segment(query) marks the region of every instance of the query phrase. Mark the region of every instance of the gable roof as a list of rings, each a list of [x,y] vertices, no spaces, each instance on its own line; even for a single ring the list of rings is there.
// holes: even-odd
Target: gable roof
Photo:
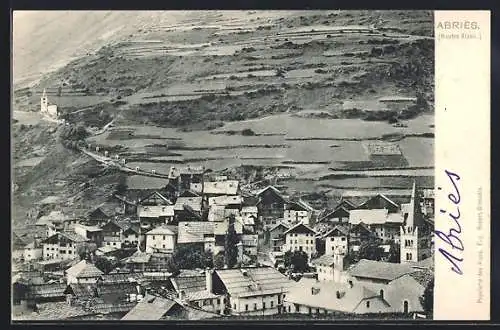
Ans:
[[[324,215],[320,218],[320,221],[323,221],[327,219],[345,217],[349,217],[350,212],[351,211],[343,206],[340,206]]]
[[[144,252],[136,251],[135,253],[130,256],[123,259],[122,262],[126,264],[146,264],[150,262],[152,255]]]
[[[317,233],[313,230],[313,229],[306,225],[302,223],[301,223],[296,224],[296,225],[284,232],[285,235],[289,233],[304,233],[309,232],[315,234]]]
[[[211,197],[208,199],[209,205],[232,205],[236,204],[237,205],[241,205],[243,201],[243,199],[240,195],[236,195],[232,196],[222,195],[223,196],[219,196]]]
[[[156,201],[157,204],[155,205],[170,205],[174,204],[172,202],[157,191],[153,191],[153,192],[146,196],[140,200],[139,199],[139,204],[144,204],[142,203],[149,201],[147,200],[152,200]]]
[[[199,194],[189,189],[185,190],[181,193],[180,192],[179,197],[199,197]]]
[[[174,288],[178,293],[182,291],[186,293],[196,292],[206,290],[206,278],[205,271],[196,271],[192,270],[194,271],[186,272],[187,271],[182,272],[178,275],[170,279]]]
[[[357,277],[367,278],[374,279],[392,281],[404,275],[413,273],[417,271],[416,269],[412,268],[410,264],[405,264],[393,263],[363,259],[362,259],[349,270],[350,275]]]
[[[278,223],[269,229],[270,232],[275,230],[280,227],[284,227],[286,231],[287,230],[290,228],[288,226],[281,222],[280,222]]]
[[[222,282],[230,295],[234,297],[253,296],[283,292],[287,292],[289,288],[293,285],[294,281],[290,280],[284,275],[277,270],[271,267],[258,267],[254,268],[226,269],[219,270],[215,270],[215,272]]]
[[[42,241],[41,243],[53,243],[58,242],[61,238],[70,240],[70,241],[78,243],[85,242],[89,241],[89,239],[85,238],[80,235],[73,232],[58,232]]]
[[[370,202],[376,199],[380,198],[384,200],[393,206],[397,208],[399,208],[399,205],[386,196],[387,195],[381,194],[379,193],[362,203],[358,206],[359,208],[363,207]]]
[[[288,210],[297,211],[311,211],[312,209],[312,208],[305,205],[305,203],[297,201],[292,201],[285,204],[285,208]]]
[[[179,222],[178,227],[178,232],[179,232],[178,236],[177,243],[200,243],[204,242],[204,237],[208,235],[214,235],[214,222],[201,222],[195,221],[197,222]]]
[[[92,211],[91,211],[87,214],[87,218],[92,219],[107,219],[111,217],[103,211],[100,206],[98,207]]]
[[[324,235],[325,238],[328,237],[335,235],[338,233],[342,234],[340,235],[348,236],[349,232],[349,230],[347,226],[339,225],[337,225],[325,234]]]
[[[69,275],[78,278],[98,277],[104,274],[104,273],[91,263],[90,263],[85,260],[83,260],[71,267],[64,272]]]
[[[147,235],[176,235],[177,233],[177,226],[166,225],[162,225],[151,230],[144,234]]]
[[[200,184],[191,184],[191,190],[194,190],[196,192],[201,192],[201,187],[203,190],[203,194],[224,195],[236,195],[238,191],[239,187],[239,181],[235,180],[225,180],[227,181],[222,181],[204,182],[202,188]]]
[[[174,216],[174,205],[139,205],[137,210],[138,214],[139,217],[148,218],[170,217]]]
[[[281,191],[280,191],[276,188],[273,186],[270,185],[256,192],[255,195],[259,196],[266,191],[269,190],[273,191],[276,194],[283,198]]]
[[[331,266],[334,264],[334,260],[335,260],[333,255],[329,255],[325,254],[315,259],[311,260],[311,263],[314,265],[322,265]]]
[[[354,225],[362,222],[369,225],[376,224],[383,224],[387,222],[388,216],[388,209],[356,209],[350,211],[349,216],[349,223]]]
[[[193,166],[177,167],[171,166],[169,172],[169,177],[170,179],[174,179],[180,176],[181,175],[200,175],[204,174],[205,170],[206,169],[202,166]]]
[[[190,207],[193,211],[198,212],[202,211],[201,210],[202,202],[202,197],[178,197],[174,206],[174,210],[176,211],[180,211],[184,210],[185,205],[186,206]]]
[[[175,306],[181,306],[173,300],[157,296],[147,295],[141,301],[124,316],[121,320],[159,320],[166,314]]]
[[[285,301],[312,307],[326,309],[330,311],[338,311],[350,313],[354,312],[357,307],[363,300],[378,297],[376,293],[365,286],[357,283],[352,288],[346,283],[338,283],[330,281],[317,281],[313,279],[303,278],[298,282],[296,282],[284,299]],[[340,292],[340,298],[336,298],[336,292]]]

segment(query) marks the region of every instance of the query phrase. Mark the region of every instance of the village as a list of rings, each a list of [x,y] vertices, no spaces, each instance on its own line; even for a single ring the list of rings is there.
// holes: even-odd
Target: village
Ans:
[[[271,185],[255,190],[244,188],[238,180],[212,173],[204,167],[170,167],[168,179],[134,176],[128,177],[149,183],[138,188],[128,181],[126,188],[110,197],[108,205],[100,205],[88,211],[85,216],[74,216],[55,209],[38,218],[36,226],[41,234],[30,242],[24,242],[13,233],[13,265],[14,315],[20,319],[92,319],[96,317],[129,320],[194,319],[295,314],[318,316],[379,314],[425,315],[424,292],[433,279],[433,257],[432,236],[434,205],[432,191],[421,190],[414,184],[406,203],[398,203],[382,194],[373,194],[360,203],[343,197],[334,209],[317,210],[301,199],[290,198]],[[52,204],[53,195],[40,202],[40,208]]]
[[[263,21],[250,12],[239,23],[207,15],[220,26],[211,32],[210,24],[188,22],[190,27],[163,31],[158,37],[148,17],[138,31],[119,42],[101,46],[37,84],[18,93],[16,106],[27,122],[18,122],[17,178],[12,185],[17,196],[16,227],[11,234],[12,320],[121,320],[126,321],[280,319],[424,319],[433,318],[434,256],[434,185],[433,146],[433,115],[428,111],[434,92],[427,84],[432,37],[421,31],[394,29],[371,13],[319,16],[277,17]],[[357,14],[372,22],[365,27],[351,24]],[[163,34],[178,41],[162,43]],[[386,22],[402,22],[399,14]]]

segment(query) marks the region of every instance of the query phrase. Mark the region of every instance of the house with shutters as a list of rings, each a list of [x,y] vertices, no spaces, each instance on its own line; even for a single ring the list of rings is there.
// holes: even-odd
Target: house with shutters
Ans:
[[[289,202],[285,204],[284,209],[283,221],[290,226],[290,225],[294,225],[298,223],[302,223],[309,226],[314,209],[303,201],[299,200],[300,201],[295,201]]]
[[[95,209],[87,213],[86,217],[83,221],[84,224],[92,226],[99,226],[103,225],[111,219],[111,216],[104,212],[102,208],[100,206]]]
[[[325,255],[334,255],[335,252],[338,252],[342,254],[349,254],[349,228],[347,224],[345,225],[338,225],[324,235],[323,237],[325,241]]]
[[[59,260],[70,260],[74,259],[78,257],[78,247],[85,245],[90,240],[73,232],[59,232],[42,241],[41,243],[43,247],[43,259],[46,260],[56,259]]]
[[[278,223],[269,230],[271,249],[272,252],[284,252],[284,248],[286,241],[286,237],[284,233],[289,229],[290,229],[288,226],[283,223]]]
[[[86,260],[81,260],[80,262],[71,267],[65,271],[67,282],[69,284],[75,283],[76,284],[92,284],[97,282],[99,278],[103,275],[103,272],[97,268],[94,264]]]
[[[119,249],[121,249],[125,239],[124,235],[124,231],[126,228],[124,225],[113,220],[111,220],[101,227],[103,239],[102,246],[107,246]]]
[[[261,218],[261,221],[266,223],[273,219],[283,219],[286,201],[281,192],[276,188],[272,186],[267,186],[269,187],[264,188],[256,193],[258,200],[257,205],[259,217]],[[270,224],[269,227],[270,227],[274,224]]]
[[[224,314],[241,315],[272,315],[280,313],[283,307],[284,298],[288,293],[289,289],[295,282],[291,280],[272,267],[254,267],[250,268],[228,269],[218,269],[210,272],[211,278],[207,279],[207,282],[212,283],[211,287],[213,293],[224,296]]]
[[[153,253],[157,252],[166,253],[173,253],[176,245],[178,231],[177,226],[165,225],[161,226],[153,229],[145,233],[146,243],[146,253]]]
[[[311,260],[311,257],[316,254],[316,233],[313,229],[306,225],[300,223],[283,232],[285,236],[285,240],[284,251],[301,251],[305,252],[308,256],[309,260]]]
[[[157,191],[154,191],[138,202],[137,211],[137,215],[139,218],[139,220],[144,229],[149,229],[153,228],[162,224],[168,224],[172,222],[174,218],[174,207],[172,202]]]

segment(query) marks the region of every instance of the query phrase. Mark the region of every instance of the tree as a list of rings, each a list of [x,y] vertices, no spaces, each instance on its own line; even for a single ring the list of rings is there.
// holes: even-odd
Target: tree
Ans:
[[[420,300],[421,300],[422,306],[427,314],[432,315],[433,311],[434,288],[434,279],[432,278],[428,283]]]
[[[304,272],[308,270],[309,269],[308,264],[308,255],[303,251],[287,251],[284,256],[284,264],[285,268],[292,270],[292,272]]]
[[[383,253],[383,248],[380,247],[377,241],[373,240],[369,241],[361,244],[358,253],[358,259],[364,259],[380,261],[382,257]]]
[[[218,253],[218,254],[214,256],[213,261],[214,268],[219,269],[225,268],[224,267],[224,260],[225,258],[223,253]]]
[[[114,263],[112,262],[108,259],[104,257],[100,256],[96,256],[94,259],[94,265],[104,273],[106,274],[112,271],[115,267]]]
[[[79,255],[81,261],[82,260],[90,260],[91,255],[97,248],[96,244],[94,243],[85,243],[87,244],[83,244],[77,247],[76,253]]]
[[[390,245],[390,248],[388,257],[388,261],[394,263],[399,263],[400,261],[400,246],[394,242],[393,241]]]
[[[229,268],[233,268],[237,264],[238,260],[238,251],[237,244],[239,240],[234,226],[235,221],[235,217],[232,213],[228,219],[229,223],[228,225],[228,229],[227,233],[225,237],[225,263]]]
[[[173,255],[173,262],[178,269],[189,269],[213,267],[213,253],[205,251],[199,246],[195,244],[184,244],[178,246],[175,251]]]

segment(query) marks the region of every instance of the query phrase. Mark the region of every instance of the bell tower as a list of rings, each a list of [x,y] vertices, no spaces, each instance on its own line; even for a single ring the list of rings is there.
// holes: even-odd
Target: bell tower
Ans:
[[[426,252],[428,249],[424,235],[425,235],[425,231],[423,227],[423,218],[420,209],[420,203],[417,192],[415,180],[413,184],[410,203],[406,205],[409,207],[406,209],[404,222],[400,229],[400,263],[417,262],[427,257]]]

